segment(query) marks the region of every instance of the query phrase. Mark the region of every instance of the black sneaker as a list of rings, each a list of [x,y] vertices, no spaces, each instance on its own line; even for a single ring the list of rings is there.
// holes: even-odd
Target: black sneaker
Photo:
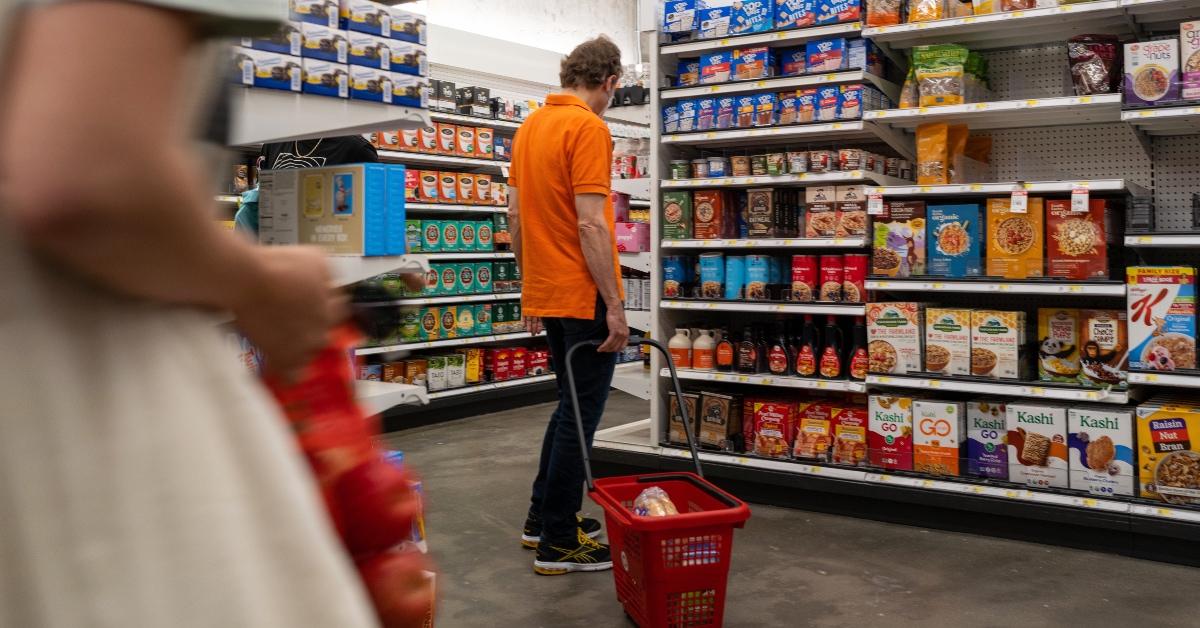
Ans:
[[[562,575],[574,572],[592,572],[612,569],[612,564],[609,546],[597,542],[589,538],[581,529],[577,531],[577,541],[564,547],[550,542],[539,544],[533,570],[539,575]]]
[[[542,529],[542,521],[529,515],[524,526],[521,540],[522,546],[526,549],[537,549],[540,540]],[[590,539],[595,539],[601,534],[602,528],[601,524],[598,520],[584,517],[577,515],[578,527],[580,531]]]

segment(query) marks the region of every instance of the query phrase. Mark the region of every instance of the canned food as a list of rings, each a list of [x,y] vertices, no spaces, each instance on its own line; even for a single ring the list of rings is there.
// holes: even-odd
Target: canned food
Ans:
[[[844,273],[842,295],[842,301],[850,303],[865,303],[865,281],[869,267],[869,256],[865,254],[846,254],[843,260]]]
[[[713,177],[724,177],[729,176],[729,160],[724,157],[708,157],[708,176]]]
[[[799,174],[808,172],[808,152],[804,151],[790,151],[786,153],[787,159],[787,169],[790,174]]]
[[[741,256],[729,256],[725,258],[725,274],[724,297],[727,300],[739,300],[743,298],[743,290],[746,270],[745,258]]]
[[[838,170],[843,171],[850,171],[862,169],[863,155],[863,151],[859,149],[838,149]]]
[[[677,298],[683,295],[687,280],[687,259],[683,256],[668,256],[663,258],[663,297],[668,298]]]
[[[722,299],[725,276],[724,253],[705,253],[700,256],[700,267],[701,297],[707,299]]]
[[[766,176],[768,171],[768,158],[766,154],[762,155],[750,156],[750,174],[753,176]]]
[[[764,255],[748,255],[745,262],[745,299],[758,301],[769,300],[770,296],[770,256]]]
[[[792,259],[791,300],[799,302],[813,302],[817,291],[818,266],[816,255],[794,255]]]
[[[844,263],[842,255],[822,255],[820,259],[820,288],[817,300],[825,302],[838,302],[842,300],[842,289],[844,281]]]
[[[771,176],[779,176],[787,173],[786,166],[786,157],[785,153],[771,153],[767,155],[767,174]]]
[[[670,163],[670,173],[673,180],[689,179],[690,169],[690,162],[687,160],[672,160]]]
[[[750,158],[746,156],[735,156],[730,158],[732,175],[736,177],[745,177],[750,175]]]
[[[833,156],[831,151],[825,150],[815,150],[809,152],[809,172],[816,173],[824,173],[829,171],[833,163]]]
[[[708,167],[708,159],[696,159],[691,162],[692,170],[692,178],[706,178],[709,176]]]

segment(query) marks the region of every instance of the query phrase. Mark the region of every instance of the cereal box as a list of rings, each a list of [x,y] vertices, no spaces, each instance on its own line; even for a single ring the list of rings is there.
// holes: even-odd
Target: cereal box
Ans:
[[[1004,379],[1023,379],[1026,373],[1024,350],[1026,339],[1026,318],[1024,312],[1014,312],[987,310],[973,310],[971,322],[971,374],[975,376]]]
[[[868,409],[861,407],[851,407],[835,407],[831,414],[831,423],[833,435],[833,441],[830,458],[833,463],[858,466],[865,466],[867,462],[867,436],[869,420]]]
[[[687,445],[689,441],[684,426],[683,420],[678,408],[678,400],[676,394],[672,392],[669,396],[669,420],[668,441],[675,444]],[[683,397],[687,414],[692,421],[693,429],[696,421],[699,416],[698,411],[700,394],[684,393]]]
[[[694,217],[694,239],[715,239],[724,236],[724,194],[719,190],[700,190],[693,193]]]
[[[662,193],[663,209],[663,231],[662,238],[667,239],[688,239],[692,237],[693,212],[692,207],[692,193],[687,191],[670,191]]]
[[[1080,322],[1078,309],[1038,308],[1038,367],[1039,381],[1073,383],[1078,381],[1080,373],[1079,350]]]
[[[1200,20],[1180,23],[1180,58],[1182,71],[1181,76],[1181,99],[1186,100],[1195,100],[1200,99]]]
[[[868,333],[869,372],[881,374],[901,374],[920,371],[922,367],[921,351],[923,319],[922,304],[913,302],[894,302],[890,303],[871,303],[866,305],[866,314]]]
[[[437,340],[440,327],[441,313],[439,307],[426,307],[421,309],[421,314],[419,336],[419,340],[424,341],[428,341]]]
[[[1195,269],[1191,267],[1159,267],[1142,266],[1127,268],[1128,335],[1130,348],[1129,369],[1171,371],[1178,369],[1196,369],[1196,306]]]
[[[805,198],[806,202],[805,211],[805,238],[827,238],[834,237],[837,229],[838,219],[836,211],[837,205],[837,188],[833,186],[810,186],[805,189]]]
[[[986,267],[986,275],[1016,279],[1022,279],[1043,276],[1043,199],[1031,196],[1027,201],[1027,211],[1023,213],[1011,211],[1011,198],[989,198],[987,202],[987,233],[988,237]]]
[[[729,29],[729,34],[734,35],[763,32],[771,30],[774,25],[774,8],[770,0],[743,0],[738,3],[734,3],[734,10]]]
[[[909,397],[899,397],[872,395],[869,399],[868,459],[871,466],[895,470],[913,470],[913,399]]]
[[[1108,202],[1103,199],[1091,199],[1086,212],[1073,212],[1070,200],[1046,200],[1046,220],[1047,276],[1071,279],[1107,279],[1109,275],[1107,249],[1109,228],[1108,224]]]
[[[794,457],[826,461],[833,442],[833,436],[831,426],[832,405],[824,401],[802,402],[797,414],[798,423],[793,452]]]
[[[926,372],[952,375],[969,375],[971,363],[971,310],[961,309],[928,308],[926,312],[924,364]]]
[[[836,186],[836,202],[835,206],[837,217],[836,237],[864,236],[866,234],[868,219],[866,211],[867,194],[864,186],[860,185]]]
[[[755,430],[754,453],[761,456],[780,458],[786,458],[791,451],[794,437],[794,407],[792,403],[775,401],[757,401],[752,405]]]
[[[1127,386],[1128,337],[1126,311],[1084,309],[1080,311],[1079,357],[1081,370],[1078,381],[1085,386],[1101,388],[1109,387],[1123,388]]]
[[[1124,408],[1076,406],[1068,411],[1068,435],[1070,488],[1085,491],[1099,496],[1134,495],[1134,473],[1133,410]]]
[[[1179,42],[1176,38],[1127,43],[1124,47],[1124,104],[1137,106],[1154,105],[1179,100]]]
[[[713,84],[730,82],[732,74],[732,51],[711,52],[700,57],[700,84]]]
[[[699,438],[700,444],[729,450],[733,449],[732,437],[741,433],[741,401],[740,396],[711,393],[706,391],[701,394],[699,419],[700,431]]]
[[[1008,403],[1006,410],[1007,441],[1010,481],[1036,488],[1067,488],[1069,484],[1067,456],[1067,407],[1041,401],[1028,403]]]
[[[924,201],[890,201],[885,204],[884,213],[875,217],[873,228],[873,274],[891,277],[904,277],[927,274],[925,258],[926,207]]]
[[[928,210],[927,237],[927,256],[928,274],[955,278],[980,276],[982,272],[982,253],[984,244],[982,240],[981,207],[976,204],[956,205],[929,205]]]
[[[1006,423],[1007,417],[1007,409],[1004,401],[994,400],[975,400],[966,403],[967,423],[967,475],[1004,480],[1008,480],[1008,463],[1006,447],[1007,433]]]
[[[1138,407],[1136,412],[1138,453],[1139,485],[1141,497],[1181,505],[1200,505],[1200,408],[1190,404],[1153,401]]]
[[[779,29],[806,28],[814,25],[816,20],[816,0],[775,0],[775,27]]]
[[[913,404],[914,435],[913,440],[913,463],[915,471],[938,475],[960,475],[961,444],[966,433],[966,414],[963,402],[931,400],[916,400]]]

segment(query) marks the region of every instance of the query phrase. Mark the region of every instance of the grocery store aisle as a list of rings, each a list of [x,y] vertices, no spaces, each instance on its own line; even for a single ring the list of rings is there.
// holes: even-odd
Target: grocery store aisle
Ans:
[[[830,627],[872,625],[892,628],[972,625],[977,627],[1104,625],[1195,626],[1200,604],[1193,587],[1198,574],[1194,569],[1089,552],[786,509],[752,505],[753,516],[745,529],[736,534],[727,624],[731,628],[771,626]],[[610,572],[541,578],[531,571],[532,553],[520,548],[519,539],[542,433],[552,405],[544,404],[388,435],[387,445],[403,450],[423,476],[428,500],[428,539],[441,573],[438,627],[448,628],[484,626],[591,628],[629,625],[615,597]],[[605,427],[647,417],[647,402],[613,391]],[[596,517],[603,513],[587,500],[584,508]]]

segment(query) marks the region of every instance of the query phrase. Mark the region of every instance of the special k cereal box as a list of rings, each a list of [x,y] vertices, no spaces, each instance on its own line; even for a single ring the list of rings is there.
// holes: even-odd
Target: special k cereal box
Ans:
[[[1137,432],[1140,497],[1160,500],[1171,504],[1190,505],[1200,504],[1200,409],[1192,404],[1153,400],[1137,407]]]
[[[868,336],[869,372],[880,374],[902,374],[919,371],[922,367],[921,352],[923,320],[922,304],[913,302],[867,303],[866,312]]]
[[[1012,312],[988,310],[973,310],[972,314],[971,337],[971,374],[975,376],[1003,379],[1024,379],[1027,370],[1024,358],[1024,349],[1026,342],[1026,320],[1024,311]]]
[[[930,308],[926,310],[925,341],[925,371],[953,375],[970,375],[971,355],[971,310]]]
[[[828,460],[829,452],[833,442],[833,434],[831,424],[832,405],[825,401],[811,401],[798,404],[797,418],[798,422],[793,453],[794,457],[824,461]]]
[[[831,416],[831,422],[833,433],[833,442],[831,458],[832,463],[857,466],[865,466],[867,462],[867,436],[869,417],[866,407],[836,407]]]
[[[909,397],[900,397],[872,395],[868,403],[868,460],[871,466],[897,470],[913,470],[913,399]]]
[[[1127,268],[1128,335],[1130,348],[1129,365],[1130,370],[1149,370],[1167,371],[1196,368],[1196,311],[1195,268],[1179,266],[1136,266]]]
[[[1067,453],[1067,416],[1068,410],[1067,406],[1038,401],[1034,402],[1008,403],[1006,412],[1007,440],[1010,481],[1036,488],[1065,488],[1069,487]]]
[[[1070,488],[1101,496],[1134,495],[1133,411],[1125,408],[1090,406],[1077,406],[1070,409],[1068,415],[1068,431]]]
[[[967,423],[967,475],[1004,480],[1008,480],[1008,462],[1006,446],[1007,430],[1006,426],[1007,410],[1005,403],[999,400],[974,400],[966,403]]]
[[[932,400],[918,400],[913,403],[914,434],[913,439],[913,466],[915,471],[938,475],[960,475],[961,444],[966,431],[964,403],[959,402]]]
[[[1025,212],[1012,211],[1010,198],[989,198],[987,204],[987,238],[986,275],[1016,279],[1043,277],[1043,198],[1029,197]]]

